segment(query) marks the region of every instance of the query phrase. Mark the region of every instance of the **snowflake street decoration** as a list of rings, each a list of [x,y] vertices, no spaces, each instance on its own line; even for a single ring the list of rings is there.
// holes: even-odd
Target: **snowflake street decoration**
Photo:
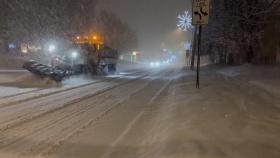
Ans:
[[[192,18],[188,11],[185,11],[184,14],[182,14],[178,15],[178,22],[177,24],[178,28],[184,31],[188,31],[186,30],[191,29],[193,28],[192,23]]]

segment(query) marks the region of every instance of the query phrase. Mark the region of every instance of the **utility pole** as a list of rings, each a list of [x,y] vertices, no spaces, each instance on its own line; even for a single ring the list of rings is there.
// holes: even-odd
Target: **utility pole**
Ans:
[[[191,66],[190,69],[193,70],[195,69],[195,58],[197,47],[197,30],[198,30],[196,26],[195,27],[193,35],[193,39],[192,50],[191,62]]]
[[[196,88],[200,88],[200,57],[201,43],[201,39],[202,25],[200,25],[199,28],[198,43],[197,59],[197,77],[196,84]]]

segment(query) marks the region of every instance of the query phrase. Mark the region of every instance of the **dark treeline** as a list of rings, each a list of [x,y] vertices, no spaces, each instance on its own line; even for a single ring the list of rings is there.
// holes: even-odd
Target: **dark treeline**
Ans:
[[[280,48],[280,0],[211,0],[211,13],[209,25],[204,28],[203,35],[203,49],[204,53],[210,53],[214,62],[219,63],[237,64],[242,63],[274,63],[276,60],[277,52]]]

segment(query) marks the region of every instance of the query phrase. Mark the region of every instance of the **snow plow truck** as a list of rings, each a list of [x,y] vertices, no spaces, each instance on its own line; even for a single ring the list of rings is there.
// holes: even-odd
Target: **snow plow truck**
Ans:
[[[23,64],[23,68],[29,71],[34,74],[43,78],[49,78],[57,82],[60,82],[65,79],[73,75],[87,74],[98,75],[114,74],[117,69],[118,51],[105,45],[101,42],[97,42],[95,36],[91,39],[88,37],[76,37],[73,41],[71,45],[63,54],[63,56],[53,58],[54,62],[49,65],[44,65],[39,63],[35,61],[29,61]]]

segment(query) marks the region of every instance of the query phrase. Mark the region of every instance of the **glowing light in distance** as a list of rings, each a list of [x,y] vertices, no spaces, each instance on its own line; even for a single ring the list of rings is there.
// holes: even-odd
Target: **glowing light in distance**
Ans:
[[[155,65],[154,61],[153,63],[152,61],[150,64],[151,67],[154,67]]]
[[[72,51],[71,57],[74,59],[78,57],[78,54],[75,50],[73,53]]]
[[[54,52],[56,50],[56,46],[52,44],[50,46],[49,44],[48,50],[50,53]]]
[[[155,65],[157,67],[161,66],[160,65],[160,62],[156,62]]]

